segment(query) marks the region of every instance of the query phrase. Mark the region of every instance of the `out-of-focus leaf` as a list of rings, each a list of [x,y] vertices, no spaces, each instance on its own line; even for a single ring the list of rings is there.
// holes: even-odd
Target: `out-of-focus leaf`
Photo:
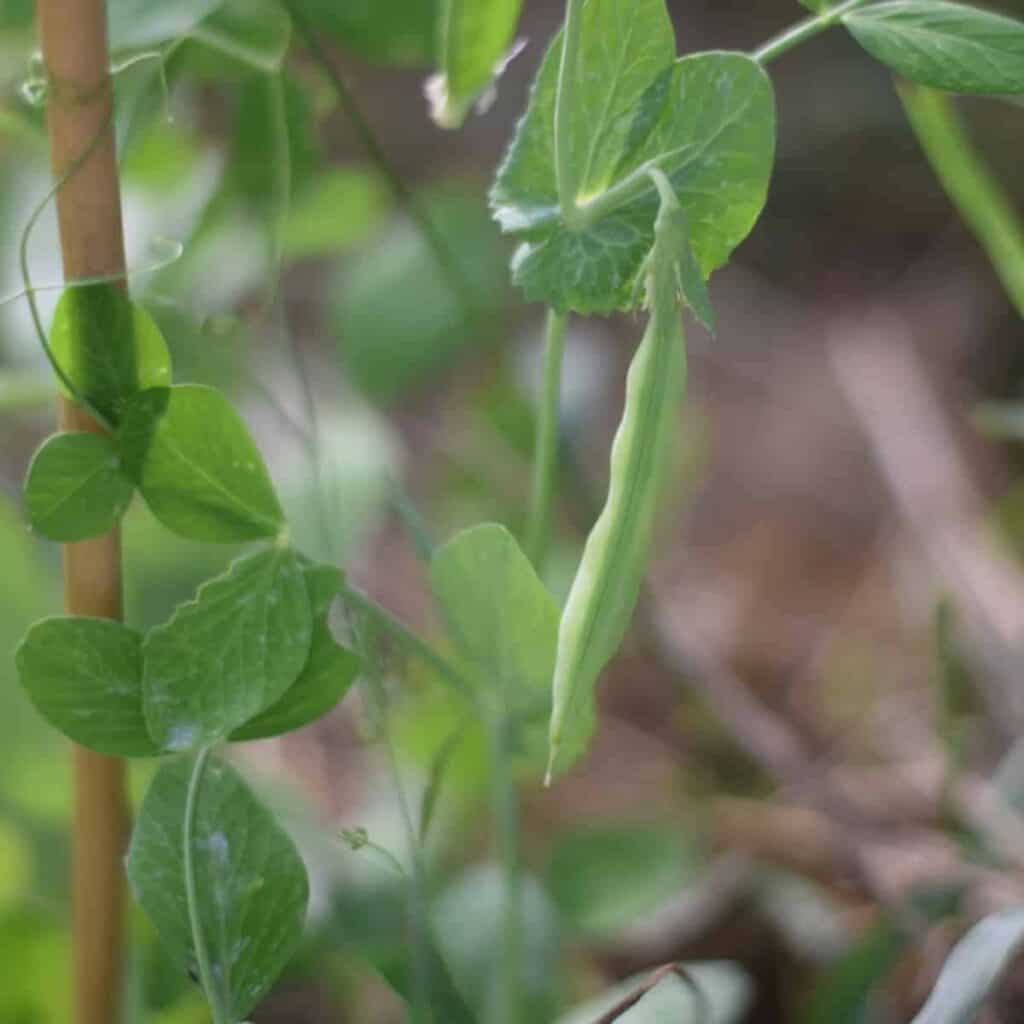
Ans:
[[[501,995],[499,977],[502,953],[502,927],[505,899],[504,875],[497,865],[486,864],[472,867],[442,891],[434,904],[432,918],[440,949],[450,967],[456,983],[480,1021],[494,1020],[500,1009],[495,1002]],[[522,956],[522,974],[518,988],[523,1019],[541,1021],[551,1020],[558,986],[559,932],[556,912],[538,881],[527,874],[519,879],[520,901],[518,924]]]
[[[548,891],[567,923],[586,933],[599,936],[610,935],[636,923],[667,900],[679,895],[696,872],[699,862],[697,853],[676,830],[639,825],[581,827],[560,838],[553,849],[545,874]]]
[[[451,192],[426,203],[426,211],[450,255],[456,280],[442,269],[419,229],[402,220],[364,253],[358,263],[345,272],[336,293],[334,325],[345,366],[354,384],[373,400],[393,400],[454,360],[466,347],[491,345],[500,338],[507,292],[503,245],[481,206]]]
[[[221,5],[191,31],[192,38],[258,70],[271,74],[279,71],[289,47],[291,28],[289,19],[278,0],[222,0]]]
[[[14,1024],[72,1020],[72,1009],[70,983],[70,942],[67,930],[34,908],[29,911],[18,911],[0,916],[0,960],[3,964],[3,983],[0,987],[0,1020]]]
[[[173,3],[166,3],[161,0],[107,0],[109,43],[112,52],[157,46],[186,36],[202,21],[217,9],[224,0],[177,0]]]
[[[1019,907],[989,916],[974,926],[955,947],[946,962],[924,1007],[911,1024],[972,1024],[987,996],[992,992],[1006,969],[1024,944],[1024,909]]]
[[[471,106],[488,90],[493,90],[493,79],[500,73],[520,15],[521,0],[442,0],[440,29],[441,49],[440,72],[428,82],[427,91],[433,119],[443,128],[456,128],[460,126]]]
[[[1024,441],[1024,402],[998,402],[993,401],[984,403],[976,410],[973,418],[976,426],[987,436],[1003,440],[1016,441]]]
[[[387,208],[388,193],[381,179],[367,170],[344,168],[331,170],[311,180],[304,190],[293,199],[283,230],[282,244],[285,256],[296,259],[338,254],[364,241]]]
[[[436,30],[439,13],[439,0],[299,0],[304,15],[316,29],[334,37],[362,57],[374,62],[402,66],[426,66],[433,63],[436,51]]]

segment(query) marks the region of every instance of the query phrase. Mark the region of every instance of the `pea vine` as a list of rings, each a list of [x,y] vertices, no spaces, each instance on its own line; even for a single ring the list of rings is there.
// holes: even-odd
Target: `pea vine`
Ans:
[[[335,599],[387,630],[433,667],[490,726],[494,744],[535,751],[537,726],[549,719],[548,779],[568,770],[585,752],[594,726],[594,691],[602,670],[620,646],[636,606],[685,382],[686,355],[681,306],[713,329],[714,315],[706,281],[753,229],[765,204],[774,162],[777,110],[765,64],[831,27],[845,27],[870,55],[913,83],[965,94],[1024,93],[1024,23],[945,0],[805,0],[810,17],[754,53],[708,52],[680,57],[664,0],[567,0],[565,26],[550,44],[490,196],[496,221],[518,242],[511,273],[527,299],[548,306],[548,343],[526,551],[503,526],[482,524],[457,535],[430,556],[430,580],[457,653],[452,663],[347,584],[339,568],[315,562],[294,548],[270,475],[243,419],[217,389],[173,381],[167,344],[149,314],[109,280],[74,284],[60,298],[46,345],[63,387],[110,429],[106,434],[67,432],[48,438],[30,462],[24,504],[32,529],[55,542],[72,543],[113,530],[136,494],[165,528],[191,541],[256,545],[145,636],[113,621],[63,616],[34,624],[16,654],[21,683],[43,717],[78,744],[114,757],[162,759],[136,821],[126,866],[132,889],[170,950],[199,977],[216,1024],[237,1024],[247,1017],[293,955],[302,933],[308,898],[306,871],[291,839],[219,752],[228,743],[280,735],[312,722],[342,700],[361,672],[365,657],[336,640],[328,620]],[[646,310],[648,323],[629,370],[622,418],[611,449],[607,498],[585,545],[564,609],[558,609],[542,581],[555,491],[561,363],[568,316]],[[511,43],[520,7],[514,0],[450,0],[441,6],[442,64],[431,94],[440,123],[454,128],[492,86],[492,75]],[[509,1001],[516,990],[517,924],[512,910],[506,928]],[[516,836],[510,824],[504,853],[514,894]]]

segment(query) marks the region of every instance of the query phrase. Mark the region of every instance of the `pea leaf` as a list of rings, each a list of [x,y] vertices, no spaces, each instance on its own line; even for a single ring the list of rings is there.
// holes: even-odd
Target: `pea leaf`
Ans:
[[[215,10],[188,33],[194,39],[257,70],[272,74],[280,70],[290,44],[291,22],[278,0],[224,0]]]
[[[109,283],[71,286],[62,293],[55,309],[49,342],[54,359],[75,386],[113,423],[118,422],[124,402],[141,389],[167,385],[170,381],[170,357],[162,334],[150,315],[140,306],[131,302],[123,290]]]
[[[219,7],[223,0],[177,0],[173,5],[152,0],[107,0],[109,43],[112,52],[156,46],[186,36],[199,23]]]
[[[941,0],[892,0],[849,13],[842,19],[845,25],[863,47],[874,57],[896,72],[918,83],[954,92],[980,94],[1024,94],[1024,23],[992,12]]]
[[[342,699],[356,679],[362,662],[355,653],[336,642],[329,626],[328,615],[329,608],[340,587],[341,573],[332,566],[309,565],[304,568],[307,590],[314,619],[309,655],[299,676],[278,701],[231,734],[232,741],[247,741],[278,735],[303,727],[324,715]]]
[[[169,621],[150,632],[143,643],[143,679],[145,715],[150,734],[161,750],[182,750],[220,740],[276,702],[300,675],[309,655],[312,636],[312,616],[306,582],[297,555],[289,548],[279,546],[236,560],[225,573],[201,586],[193,600],[180,606]]]
[[[230,767],[214,759],[208,763],[199,783],[191,839],[198,916],[220,1001],[231,1021],[243,1021],[272,985],[299,945],[308,901],[308,884],[305,868],[291,839]],[[185,968],[195,969],[195,955],[186,894],[183,853],[185,811],[192,764],[180,759],[161,765],[143,801],[127,859],[127,875],[137,899],[149,917],[166,947]]]
[[[521,9],[521,0],[443,0],[441,15],[441,52],[440,73],[428,82],[427,92],[431,102],[433,119],[443,128],[458,128],[474,103],[491,88],[493,81],[502,71],[506,52],[511,44]]]
[[[152,512],[167,528],[188,539],[230,543],[276,536],[283,525],[283,515],[264,463],[243,421],[219,391],[200,385],[183,385],[142,391],[126,405],[120,434],[125,471],[137,484]]]
[[[658,198],[649,170],[657,167],[669,178],[689,223],[691,244],[705,278],[725,261],[752,228],[764,204],[774,156],[775,118],[773,90],[761,67],[742,53],[706,53],[673,62],[674,46],[663,0],[593,0],[583,8],[579,66],[576,72],[577,109],[572,112],[569,148],[577,174],[578,224],[566,225],[559,210],[554,160],[554,110],[562,36],[553,40],[535,83],[528,108],[490,195],[494,214],[503,229],[523,240],[513,260],[513,275],[529,299],[589,314],[636,307],[638,276],[651,249]]]
[[[1024,908],[1019,907],[991,915],[975,925],[957,945],[946,962],[928,1000],[911,1024],[970,1024],[975,1020],[986,997],[993,989],[1024,943]]]
[[[443,610],[451,632],[482,685],[494,689],[506,706],[535,711],[539,702],[545,698],[553,671],[559,614],[554,601],[510,533],[501,525],[485,524],[465,530],[437,550],[430,565],[431,587]]]
[[[122,474],[117,444],[109,437],[83,432],[56,434],[45,441],[31,461],[25,483],[25,508],[30,525],[46,538],[62,542],[73,542],[107,533],[117,524],[130,501],[134,489],[131,480]]]
[[[141,639],[137,633],[117,622],[90,618],[53,617],[34,624],[17,650],[16,663],[21,684],[40,714],[74,742],[104,754],[126,757],[156,756],[159,751],[150,738],[143,713]]]

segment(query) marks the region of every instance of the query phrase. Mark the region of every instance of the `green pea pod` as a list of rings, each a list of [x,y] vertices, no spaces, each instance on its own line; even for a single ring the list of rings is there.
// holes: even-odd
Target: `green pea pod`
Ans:
[[[681,282],[681,212],[673,194],[665,187],[656,227],[655,242],[647,267],[647,295],[651,311],[649,323],[628,372],[623,415],[611,449],[609,489],[604,507],[590,534],[561,618],[554,676],[547,779],[566,770],[582,754],[594,726],[594,688],[600,672],[619,647],[631,619],[646,568],[663,467],[677,424],[677,415],[685,384],[686,367],[685,344],[678,299]]]

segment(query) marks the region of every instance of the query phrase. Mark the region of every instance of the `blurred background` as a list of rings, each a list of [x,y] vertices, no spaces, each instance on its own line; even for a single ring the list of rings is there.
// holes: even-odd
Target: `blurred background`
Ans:
[[[773,65],[781,121],[777,168],[764,218],[711,288],[720,326],[714,338],[689,324],[690,386],[648,586],[625,648],[604,676],[600,731],[587,762],[547,792],[528,744],[510,766],[519,790],[526,1021],[548,1021],[627,978],[672,961],[715,961],[704,982],[720,1020],[761,1024],[901,1024],[918,1008],[953,940],[979,915],[1024,901],[1024,748],[1014,746],[1024,714],[1024,349],[1020,316],[975,240],[956,215],[908,127],[890,75],[836,30]],[[167,59],[167,95],[151,61],[117,74],[131,288],[163,326],[178,377],[225,387],[257,435],[303,551],[344,564],[353,582],[442,647],[446,642],[427,584],[422,554],[460,528],[487,519],[521,530],[527,496],[544,311],[521,304],[508,283],[509,248],[487,216],[486,191],[563,6],[553,0],[527,0],[520,34],[527,46],[506,72],[491,111],[449,134],[430,122],[422,86],[433,64],[435,11],[428,0],[306,0],[307,13],[351,92],[343,98],[297,40],[279,79],[192,40]],[[459,998],[485,1021],[496,968],[502,883],[491,811],[495,772],[483,730],[423,667],[387,651],[376,678],[312,728],[237,751],[298,838],[315,883],[308,945],[254,1022],[402,1021],[409,963],[438,955]],[[31,620],[60,610],[58,549],[27,534],[19,508],[19,485],[33,449],[53,427],[50,381],[22,299],[0,305],[0,750],[0,1023],[66,1021],[68,752],[22,697],[10,653]],[[609,447],[641,319],[572,320],[564,378],[563,450],[549,586],[561,601],[605,488]],[[41,110],[25,96],[33,44],[30,0],[0,1],[0,296],[21,290],[16,250],[27,219],[50,186]],[[239,552],[176,541],[136,504],[125,521],[128,619],[152,626]],[[753,48],[802,14],[793,0],[672,0],[681,51]],[[141,914],[134,918],[133,1019],[179,1024],[206,1020],[193,984],[166,961]],[[974,139],[1023,211],[1024,110],[1004,101],[957,101]],[[28,248],[35,286],[60,282],[52,209],[45,212]],[[410,197],[400,202],[346,107],[353,100]],[[1024,994],[1010,978],[988,1010],[989,1022],[1022,1020]],[[402,812],[427,796],[430,828],[410,844]],[[433,940],[410,939],[408,905],[425,905]],[[426,218],[451,259],[441,267],[409,208]],[[137,796],[150,770],[132,768]]]

